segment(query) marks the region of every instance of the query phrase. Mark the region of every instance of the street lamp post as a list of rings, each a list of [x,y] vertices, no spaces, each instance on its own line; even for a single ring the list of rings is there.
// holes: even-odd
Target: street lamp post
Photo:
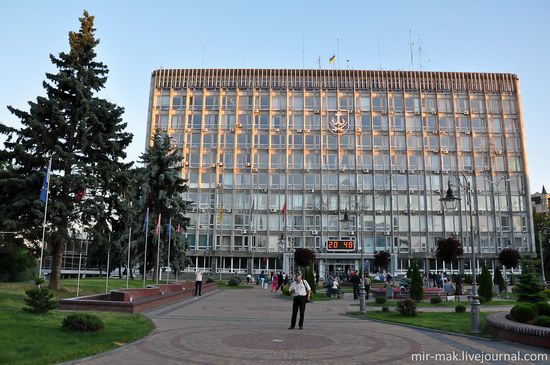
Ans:
[[[550,227],[546,226],[543,226],[539,231],[539,245],[540,251],[541,271],[541,281],[545,288],[546,288],[545,270],[544,265],[544,259],[543,244],[542,244],[544,237],[544,235],[550,233]]]
[[[364,282],[364,257],[363,242],[361,239],[361,256],[360,261],[361,259],[360,276],[360,286],[359,290],[360,308],[360,313],[366,313],[365,291]],[[351,221],[347,212],[345,210],[343,219],[340,220],[341,223],[345,223],[349,226],[350,221]]]
[[[458,179],[458,188],[463,187],[465,190],[467,198],[466,202],[469,207],[470,225],[470,231],[472,266],[472,284],[471,307],[471,333],[480,333],[480,304],[477,291],[476,268],[476,260],[474,240],[473,215],[472,206],[472,187],[466,176],[461,172],[456,172]],[[448,187],[445,197],[441,198],[440,201],[443,201],[446,209],[450,211],[454,211],[456,210],[461,199],[460,197],[456,197],[451,186],[450,178],[449,176]],[[461,176],[465,180],[463,181],[459,180]]]

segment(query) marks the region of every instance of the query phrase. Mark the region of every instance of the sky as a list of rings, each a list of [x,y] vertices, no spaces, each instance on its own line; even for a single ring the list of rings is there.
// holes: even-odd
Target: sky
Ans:
[[[137,161],[145,148],[146,128],[151,71],[160,68],[318,68],[318,57],[323,68],[328,68],[328,57],[338,55],[338,68],[475,72],[503,72],[519,74],[531,192],[541,191],[543,183],[550,187],[550,170],[547,166],[546,138],[549,134],[548,112],[550,79],[550,2],[541,0],[512,1],[508,0],[417,1],[409,0],[360,1],[288,0],[265,1],[228,0],[195,1],[75,0],[53,1],[9,0],[2,3],[0,15],[0,43],[2,50],[0,61],[0,122],[12,126],[19,126],[19,120],[8,112],[7,104],[28,111],[28,102],[45,93],[42,86],[46,72],[57,72],[49,60],[49,55],[68,50],[68,32],[79,30],[79,18],[85,9],[95,16],[96,37],[101,41],[97,48],[98,60],[106,64],[110,71],[106,88],[98,95],[125,108],[124,120],[135,139],[128,150],[128,160]]]

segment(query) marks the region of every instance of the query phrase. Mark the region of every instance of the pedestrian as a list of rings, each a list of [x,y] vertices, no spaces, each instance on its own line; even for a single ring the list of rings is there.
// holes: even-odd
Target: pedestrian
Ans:
[[[334,281],[334,277],[332,273],[331,271],[327,277],[325,285],[326,285],[326,295],[327,297],[331,297],[333,283]]]
[[[272,287],[271,292],[273,292],[277,293],[278,291],[278,286],[279,288],[278,281],[278,276],[274,273],[273,272],[272,279]]]
[[[317,272],[315,276],[316,284],[317,285],[318,285],[320,277],[319,272]]]
[[[290,330],[295,328],[298,310],[300,310],[299,329],[303,329],[304,319],[306,304],[310,296],[311,290],[310,286],[306,280],[302,280],[302,276],[298,274],[295,281],[291,284],[289,292],[293,295],[293,304],[291,322],[289,329]]]
[[[369,274],[368,271],[365,275],[364,282],[365,291],[366,295],[366,300],[369,300],[369,295],[371,284],[371,279]]]
[[[259,280],[260,278],[260,284],[261,288],[264,288],[264,283],[266,280],[265,274],[263,270],[262,270],[260,274]]]
[[[251,274],[249,273],[247,276],[247,285],[249,285],[252,278]]]
[[[203,276],[203,272],[202,270],[198,270],[196,274],[195,283],[195,289],[194,296],[196,297],[198,291],[198,295],[201,296],[202,284]]]
[[[284,284],[284,274],[283,272],[279,272],[278,277],[278,283],[277,292]]]
[[[357,271],[356,270],[352,272],[352,274],[350,280],[353,286],[353,288],[354,300],[360,299],[359,298],[359,293],[360,285],[361,281]]]

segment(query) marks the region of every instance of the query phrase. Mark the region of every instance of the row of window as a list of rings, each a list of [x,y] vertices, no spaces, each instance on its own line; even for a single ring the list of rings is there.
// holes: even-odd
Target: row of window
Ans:
[[[336,113],[303,115],[298,113],[288,114],[274,114],[262,113],[253,115],[249,114],[225,114],[220,117],[218,114],[204,114],[199,113],[187,114],[179,114],[157,113],[154,117],[153,129],[172,129],[176,130],[189,128],[193,130],[211,129],[215,130],[248,129],[280,131],[288,130],[328,130],[328,124],[330,119],[335,117]],[[354,133],[355,129],[366,131],[374,130],[379,131],[419,131],[423,128],[430,131],[440,130],[450,132],[457,130],[462,132],[471,131],[481,133],[489,131],[498,134],[502,133],[504,124],[504,131],[508,133],[515,133],[519,131],[519,123],[517,118],[509,117],[502,118],[498,117],[489,118],[464,116],[456,117],[448,117],[432,115],[423,117],[417,116],[389,115],[364,113],[356,115],[351,114],[343,116],[349,125],[349,133]]]
[[[302,93],[298,91],[293,91],[286,94],[262,90],[254,93],[228,93],[220,94],[215,92],[203,93],[198,92],[178,95],[171,95],[168,90],[157,95],[155,101],[155,106],[161,109],[172,109],[181,110],[185,109],[228,110],[247,110],[251,109],[264,110],[319,110],[344,110],[379,111],[388,110],[398,112],[404,112],[437,111],[441,113],[463,112],[484,113],[496,113],[517,114],[517,104],[514,96],[506,95],[489,94],[485,96],[473,94],[468,98],[468,94],[458,94],[454,96],[448,93],[440,93],[436,96],[432,93],[425,93],[421,95],[417,93],[375,93],[361,94],[328,92],[314,93]]]

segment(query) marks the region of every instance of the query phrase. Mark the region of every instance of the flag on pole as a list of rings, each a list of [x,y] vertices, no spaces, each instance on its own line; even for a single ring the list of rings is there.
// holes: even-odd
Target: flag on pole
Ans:
[[[76,202],[81,202],[85,196],[86,192],[85,194],[85,189],[80,189],[82,190],[77,191],[75,198],[76,198]]]
[[[142,233],[146,233],[148,224],[148,220],[149,208],[147,208],[146,213],[144,219],[144,220],[143,226]]]
[[[51,167],[51,161],[48,167],[46,167],[46,168],[44,176],[43,183],[40,194],[40,200],[45,203],[47,199],[49,186],[49,175]]]
[[[159,213],[156,229],[155,234],[156,232],[156,236],[159,236],[160,227],[161,223],[161,214]]]
[[[287,205],[286,201],[285,201],[282,211],[283,218],[283,222],[287,221],[286,220],[287,206]]]
[[[221,226],[223,222],[223,201],[222,204],[219,209],[219,222]]]
[[[333,56],[329,58],[329,64],[332,64],[336,61],[336,57],[333,53]]]
[[[254,213],[255,206],[254,208],[255,203],[254,198],[251,196],[252,201],[251,206],[249,212],[249,216],[252,217],[252,216]]]
[[[170,244],[171,234],[171,218],[169,219],[168,228],[168,241]]]
[[[181,230],[180,224],[178,224],[176,231],[177,232],[179,233]]]

